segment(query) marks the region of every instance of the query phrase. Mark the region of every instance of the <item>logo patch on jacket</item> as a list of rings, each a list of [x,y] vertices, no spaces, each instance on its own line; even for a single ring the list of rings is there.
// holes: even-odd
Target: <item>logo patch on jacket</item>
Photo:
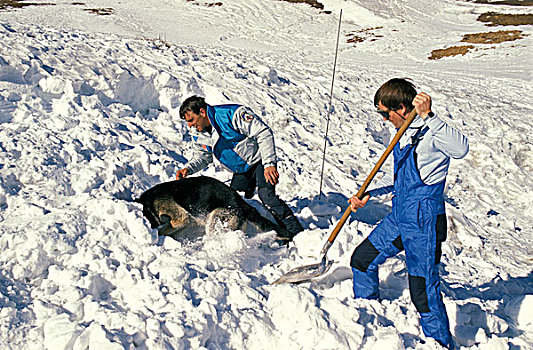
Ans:
[[[254,116],[250,114],[243,114],[241,117],[243,120],[244,121],[249,123],[250,122],[254,119]]]

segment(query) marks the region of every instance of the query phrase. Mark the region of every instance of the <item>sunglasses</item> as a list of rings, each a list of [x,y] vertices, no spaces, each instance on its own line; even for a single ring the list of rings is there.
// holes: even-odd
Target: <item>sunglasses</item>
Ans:
[[[379,114],[384,118],[388,120],[390,117],[390,112],[393,110],[390,110],[390,109],[386,111],[380,110],[378,108],[377,113]]]

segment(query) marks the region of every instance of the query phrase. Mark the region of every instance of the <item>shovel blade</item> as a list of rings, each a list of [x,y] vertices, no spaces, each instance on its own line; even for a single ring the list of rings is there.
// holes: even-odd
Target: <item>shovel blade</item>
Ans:
[[[270,284],[274,284],[291,283],[296,284],[306,282],[327,272],[332,265],[333,261],[326,260],[325,256],[320,263],[312,264],[299,267],[291,270]]]

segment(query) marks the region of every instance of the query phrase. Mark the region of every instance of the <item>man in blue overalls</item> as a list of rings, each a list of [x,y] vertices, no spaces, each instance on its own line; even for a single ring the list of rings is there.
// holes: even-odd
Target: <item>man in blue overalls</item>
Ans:
[[[448,319],[440,291],[440,281],[438,266],[441,256],[441,244],[446,238],[447,225],[443,195],[446,177],[451,158],[460,159],[468,153],[468,141],[461,133],[449,126],[431,111],[431,97],[424,93],[417,94],[413,84],[404,79],[392,79],[380,87],[374,98],[374,103],[384,120],[391,122],[396,128],[400,128],[414,106],[417,112],[417,116],[393,150],[394,162],[394,172],[383,177],[375,189],[369,191],[361,201],[354,195],[349,201],[353,210],[363,207],[371,197],[393,191],[392,212],[385,217],[372,232],[354,251],[351,258],[351,265],[353,272],[353,285],[355,298],[379,299],[378,278],[378,266],[387,259],[405,250],[411,299],[421,317],[421,325],[425,335],[435,339],[444,346],[451,347],[452,343]]]
[[[279,180],[279,174],[276,167],[276,157],[273,134],[270,128],[256,115],[249,108],[239,105],[233,104],[214,106],[208,105],[203,97],[191,96],[184,101],[180,108],[180,117],[186,121],[191,130],[195,146],[193,157],[183,168],[177,171],[176,178],[178,180],[203,169],[213,162],[213,156],[225,167],[232,172],[233,176],[230,187],[237,191],[245,191],[245,198],[253,198],[256,188],[260,199],[272,214],[278,225],[287,230],[288,236],[283,238],[290,239],[303,230],[301,225],[289,207],[275,194],[275,186]]]

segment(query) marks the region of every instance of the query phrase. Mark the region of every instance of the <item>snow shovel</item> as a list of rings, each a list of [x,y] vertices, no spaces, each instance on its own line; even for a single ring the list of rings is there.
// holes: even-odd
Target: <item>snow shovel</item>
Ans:
[[[321,251],[322,259],[319,263],[302,266],[291,270],[272,283],[272,284],[291,283],[296,284],[306,282],[327,272],[334,262],[327,259],[327,253],[337,236],[340,230],[352,212],[351,208],[349,205],[346,210],[327,240]],[[357,193],[357,198],[362,199],[369,185],[399,140],[416,116],[416,109],[413,109],[396,134],[374,167]]]

